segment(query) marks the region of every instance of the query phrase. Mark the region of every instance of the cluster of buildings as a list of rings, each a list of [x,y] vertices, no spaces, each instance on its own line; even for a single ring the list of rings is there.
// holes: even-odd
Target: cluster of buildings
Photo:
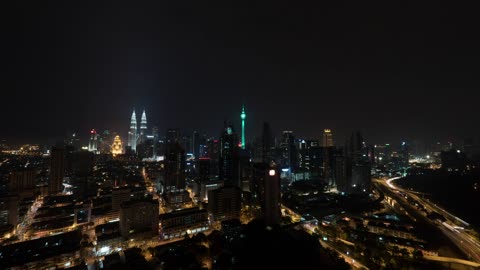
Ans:
[[[81,147],[78,136],[71,136],[64,144],[52,147],[47,155],[9,155],[0,165],[1,180],[0,191],[0,240],[4,246],[0,247],[0,258],[12,265],[17,265],[15,250],[26,244],[39,245],[55,242],[60,234],[74,241],[81,230],[89,236],[80,240],[87,243],[79,256],[80,246],[60,248],[34,256],[27,255],[22,263],[35,265],[36,258],[53,258],[56,263],[67,255],[69,265],[87,262],[94,265],[104,256],[136,245],[158,245],[163,241],[220,228],[228,235],[235,235],[241,225],[255,218],[271,226],[280,225],[282,216],[281,208],[282,196],[287,191],[301,200],[305,210],[310,205],[331,205],[331,197],[325,196],[323,191],[331,191],[333,195],[356,194],[368,198],[371,193],[372,173],[379,175],[405,174],[409,166],[410,152],[408,143],[403,142],[397,147],[367,144],[360,132],[353,133],[342,143],[335,142],[333,130],[324,129],[320,139],[297,139],[293,131],[285,130],[277,138],[268,123],[263,123],[262,135],[248,142],[245,131],[247,115],[243,106],[239,118],[241,129],[238,134],[232,122],[225,121],[218,137],[209,137],[195,131],[189,136],[174,128],[167,129],[162,137],[155,126],[149,131],[145,109],[138,120],[134,109],[130,121],[130,128],[125,143],[117,133],[91,131],[87,147]],[[411,240],[415,240],[409,226],[391,225],[386,221],[371,220],[363,225],[373,234]],[[445,167],[462,168],[462,152],[443,151],[441,155]],[[313,218],[306,223],[316,226],[318,221]]]

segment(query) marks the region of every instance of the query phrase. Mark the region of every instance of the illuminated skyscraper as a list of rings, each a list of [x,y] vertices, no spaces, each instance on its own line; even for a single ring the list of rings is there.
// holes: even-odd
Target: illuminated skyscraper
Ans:
[[[97,153],[98,149],[98,135],[95,129],[92,129],[90,132],[90,138],[88,147],[88,151],[95,153]]]
[[[128,134],[128,139],[127,146],[134,152],[136,151],[137,139],[137,120],[136,118],[135,109],[134,109],[131,117],[130,130]]]
[[[242,150],[243,148],[244,150],[246,145],[245,138],[245,118],[246,120],[245,106],[242,106],[242,111],[240,117],[241,117],[242,125],[241,143]]]
[[[330,129],[324,129],[323,138],[323,147],[332,147],[334,146],[333,135]]]
[[[111,152],[113,155],[114,156],[121,154],[122,154],[123,151],[123,147],[122,142],[119,135],[116,135],[114,139],[114,141],[111,147]]]
[[[147,129],[147,121],[145,109],[144,109],[141,117],[140,130],[140,140],[143,141],[144,141],[146,135]]]
[[[282,136],[282,140],[280,144],[281,152],[281,160],[280,158],[282,169],[287,169],[291,172],[293,172],[297,169],[298,165],[298,160],[297,149],[295,143],[295,139],[292,131],[283,131]]]

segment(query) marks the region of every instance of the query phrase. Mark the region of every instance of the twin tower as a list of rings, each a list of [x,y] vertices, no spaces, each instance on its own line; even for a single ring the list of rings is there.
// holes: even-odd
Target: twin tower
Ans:
[[[138,124],[135,109],[133,109],[130,124],[130,129],[128,133],[128,137],[127,146],[134,152],[136,152],[137,144],[142,142],[145,138],[147,130],[147,121],[145,109],[143,110],[140,123],[140,132],[138,132]],[[246,107],[242,106],[242,111],[240,115],[241,122],[242,126],[241,142],[241,146],[244,150],[246,145],[245,136],[245,125],[246,115],[245,108]]]
[[[132,151],[136,152],[136,148],[138,143],[142,141],[145,138],[147,130],[147,121],[145,109],[144,109],[141,117],[140,126],[140,132],[138,132],[138,128],[137,119],[135,111],[135,109],[133,109],[133,113],[132,113],[130,125],[130,129],[128,133],[128,138],[127,145]]]

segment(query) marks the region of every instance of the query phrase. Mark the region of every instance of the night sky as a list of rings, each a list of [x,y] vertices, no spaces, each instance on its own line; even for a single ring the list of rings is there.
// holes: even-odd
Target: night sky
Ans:
[[[322,128],[331,127],[338,139],[355,129],[361,129],[370,142],[387,142],[408,139],[461,141],[466,137],[476,137],[480,132],[479,110],[480,90],[480,47],[477,9],[454,2],[423,6],[415,1],[396,1],[395,5],[389,1],[313,1],[306,3],[277,1],[265,3],[239,1],[206,6],[204,1],[158,1],[154,4],[94,1],[57,1],[46,4],[41,1],[17,1],[17,6],[3,10],[8,14],[2,59],[3,73],[0,111],[2,118],[0,137],[15,141],[41,140],[62,136],[72,131],[87,133],[90,128],[118,130],[126,136],[132,107],[136,107],[138,114],[145,106],[150,124],[156,124],[162,132],[169,127],[205,131],[212,135],[218,135],[225,119],[234,120],[238,130],[241,104],[246,103],[248,119],[248,136],[259,135],[263,121],[269,121],[275,132],[287,129],[292,130],[300,137],[320,137]]]

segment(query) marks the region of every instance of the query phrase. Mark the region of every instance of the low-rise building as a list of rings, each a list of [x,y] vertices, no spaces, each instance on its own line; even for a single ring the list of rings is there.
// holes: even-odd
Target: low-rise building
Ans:
[[[194,208],[190,208],[160,215],[160,226],[161,234],[164,239],[169,239],[184,236],[186,232],[189,234],[196,233],[208,230],[209,226],[208,212],[204,209]]]

